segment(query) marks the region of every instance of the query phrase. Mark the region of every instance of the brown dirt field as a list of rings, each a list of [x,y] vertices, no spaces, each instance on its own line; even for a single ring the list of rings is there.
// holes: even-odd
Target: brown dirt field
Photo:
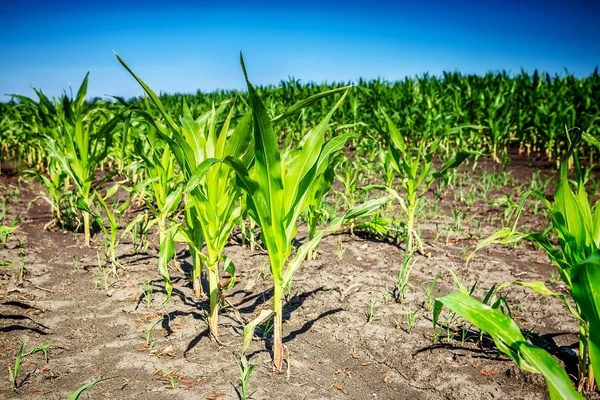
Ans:
[[[510,163],[511,183],[489,193],[486,203],[478,191],[475,203],[469,206],[455,200],[458,187],[450,188],[439,201],[439,212],[420,224],[430,258],[417,254],[407,299],[400,303],[391,296],[403,257],[403,245],[342,232],[324,238],[316,261],[306,261],[295,277],[285,309],[284,340],[287,350],[285,373],[272,373],[269,335],[258,331],[249,351],[249,362],[256,365],[248,383],[254,399],[548,399],[544,378],[521,371],[509,358],[499,354],[488,339],[478,344],[474,330],[463,344],[457,332],[442,330],[438,342],[433,342],[432,316],[424,289],[439,271],[441,275],[433,292],[441,296],[454,289],[450,267],[467,286],[477,282],[476,297],[481,298],[492,285],[517,279],[550,281],[554,268],[544,253],[525,243],[512,249],[496,245],[483,250],[467,265],[464,260],[478,240],[502,226],[503,208],[488,203],[507,194],[520,183],[527,183],[538,167],[517,159]],[[21,226],[0,251],[0,260],[14,265],[0,267],[0,397],[11,399],[61,399],[82,385],[96,379],[113,377],[85,391],[81,399],[237,399],[239,353],[242,345],[243,325],[233,311],[223,309],[220,320],[220,344],[210,339],[207,332],[208,301],[195,299],[185,275],[173,271],[175,286],[172,300],[163,306],[164,285],[156,266],[158,255],[152,244],[147,251],[134,253],[129,242],[119,248],[123,268],[118,277],[109,276],[109,290],[102,289],[98,263],[101,235],[96,233],[92,249],[84,248],[82,235],[43,230],[51,211],[40,199],[28,206],[40,189],[5,173],[0,179],[7,188],[7,223],[18,215]],[[507,294],[515,318],[523,329],[530,329],[532,340],[557,356],[572,374],[576,369],[577,324],[558,300],[537,295],[523,288],[511,288]],[[225,251],[237,267],[238,281],[227,297],[244,320],[251,320],[263,306],[269,307],[272,294],[266,253],[243,248],[233,239]],[[7,367],[13,364],[18,347],[26,340],[26,349],[45,344],[51,344],[48,363],[40,352],[24,357],[17,392],[11,392]],[[475,170],[463,169],[476,182],[483,171],[499,167],[482,161]],[[451,211],[460,209],[466,218],[458,232],[445,228],[455,224]],[[525,221],[540,229],[545,226],[544,214],[525,214]],[[143,283],[154,281],[154,290],[149,307],[141,297]],[[177,254],[185,269],[190,257],[182,246]],[[146,328],[161,320],[151,334],[151,346],[146,346]],[[414,326],[409,331],[405,315],[416,311]],[[560,282],[549,287],[566,293]],[[541,173],[551,177],[555,171],[546,167]],[[305,241],[305,229],[300,228],[299,242]],[[373,301],[374,309],[370,323],[367,317]],[[25,269],[22,279],[18,270],[22,264]]]

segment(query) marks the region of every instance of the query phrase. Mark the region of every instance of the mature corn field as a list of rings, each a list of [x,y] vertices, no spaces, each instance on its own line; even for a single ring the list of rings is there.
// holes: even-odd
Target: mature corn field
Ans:
[[[600,142],[600,76],[597,69],[586,78],[539,73],[421,76],[398,82],[374,81],[325,85],[307,84],[291,79],[276,87],[254,87],[241,58],[246,91],[158,95],[118,56],[124,72],[137,81],[146,95],[135,99],[86,100],[88,74],[75,95],[51,99],[35,88],[36,98],[14,95],[9,103],[0,103],[0,360],[5,371],[0,390],[5,398],[120,398],[361,399],[600,398],[596,378],[600,371],[600,210],[596,206],[598,179],[595,168]]]

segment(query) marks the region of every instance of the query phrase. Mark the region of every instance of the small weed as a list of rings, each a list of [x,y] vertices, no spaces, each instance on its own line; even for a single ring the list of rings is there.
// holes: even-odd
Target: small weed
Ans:
[[[336,245],[338,260],[341,261],[342,259],[346,249],[343,245],[341,239],[339,239],[336,241]]]
[[[375,317],[375,310],[380,301],[375,295],[373,292],[372,296],[367,314],[367,322],[369,323],[373,321]]]
[[[418,313],[418,309],[414,311],[410,311],[410,307],[409,310],[404,312],[400,312],[396,321],[396,329],[400,329],[403,320],[405,316],[406,318],[406,325],[407,327],[406,332],[410,334],[413,328],[417,313]]]
[[[438,272],[432,281],[422,284],[422,287],[426,296],[426,301],[425,299],[424,305],[427,310],[432,311],[436,300],[439,293],[439,288],[436,292],[435,286],[442,273]]]
[[[146,344],[148,347],[152,347],[153,343],[152,338],[152,334],[156,326],[161,323],[165,320],[165,318],[161,318],[149,326],[145,326],[145,336]]]
[[[80,268],[79,261],[77,257],[75,256],[73,256],[73,269],[75,270],[79,270]]]
[[[141,285],[143,299],[147,308],[149,309],[151,305],[152,301],[153,293],[153,287],[154,283],[153,281],[149,281],[144,283]]]

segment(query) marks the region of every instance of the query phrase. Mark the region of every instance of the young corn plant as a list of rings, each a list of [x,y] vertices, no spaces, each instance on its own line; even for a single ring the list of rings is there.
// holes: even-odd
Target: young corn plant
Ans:
[[[19,386],[17,382],[18,376],[22,363],[23,353],[26,342],[24,342],[20,347],[17,353],[14,366],[12,369],[9,365],[8,367],[9,375],[12,391],[16,391]]]
[[[142,187],[146,185],[147,181],[130,189],[126,188],[129,194],[127,199],[122,202],[117,201],[110,205],[108,203],[109,199],[115,195],[120,187],[117,183],[108,189],[106,194],[103,198],[96,190],[93,194],[92,201],[96,199],[100,205],[103,211],[104,219],[98,214],[93,213],[86,203],[82,199],[78,199],[77,207],[84,212],[84,215],[90,215],[95,220],[102,230],[104,237],[104,249],[106,258],[110,263],[113,275],[117,276],[117,271],[121,266],[118,260],[117,249],[122,239],[144,218],[144,214],[138,214],[119,234],[119,228],[128,208],[134,193]],[[108,226],[104,226],[106,221]]]
[[[404,192],[406,200],[392,187],[378,187],[391,193],[398,201],[406,217],[406,246],[405,251],[412,253],[415,242],[420,254],[424,252],[422,241],[415,226],[416,222],[416,212],[423,196],[436,180],[445,176],[451,170],[457,167],[474,153],[466,151],[459,151],[437,170],[433,168],[433,158],[437,153],[443,138],[467,128],[473,129],[479,127],[468,125],[455,128],[437,138],[425,137],[421,139],[417,148],[413,151],[389,116],[382,110],[389,131],[386,137],[393,167],[401,178],[399,184]]]
[[[308,239],[311,240],[316,236],[319,223],[325,218],[327,218],[327,213],[323,208],[323,197],[331,190],[335,176],[334,170],[344,157],[339,151],[344,147],[346,141],[358,137],[357,134],[352,133],[338,136],[343,140],[328,141],[323,148],[323,154],[330,154],[328,160],[323,160],[324,170],[315,175],[315,181],[310,187],[306,202],[306,220],[308,227]],[[316,259],[317,247],[309,253],[308,259]]]
[[[554,195],[553,204],[542,193],[535,191],[525,193],[517,211],[513,226],[497,232],[477,245],[475,251],[494,243],[509,245],[525,240],[532,242],[544,249],[550,259],[558,267],[558,273],[569,291],[576,307],[572,307],[566,296],[554,292],[547,288],[543,282],[509,282],[500,286],[499,290],[513,284],[526,287],[544,295],[549,295],[562,301],[570,312],[579,322],[579,391],[592,392],[596,389],[595,374],[600,373],[600,258],[598,254],[600,247],[600,202],[591,204],[584,186],[580,167],[575,149],[582,137],[587,141],[594,144],[595,139],[585,135],[579,134],[573,138],[565,159],[561,164],[560,181]],[[553,231],[559,236],[560,249],[555,248],[543,233],[522,233],[517,230],[517,224],[526,200],[531,195],[538,197],[551,214]],[[568,167],[571,159],[575,170],[575,191],[569,178]]]
[[[227,260],[221,255],[232,231],[237,225],[242,214],[241,189],[236,183],[236,174],[229,164],[221,162],[227,158],[234,159],[243,168],[248,169],[253,159],[251,148],[251,115],[247,114],[240,120],[235,128],[230,127],[234,110],[232,106],[220,128],[218,124],[218,118],[228,104],[224,103],[217,109],[213,106],[211,111],[194,119],[188,106],[183,102],[183,115],[178,124],[172,119],[155,93],[139,78],[132,71],[117,54],[119,60],[145,90],[167,123],[168,133],[151,118],[151,122],[169,146],[182,171],[184,188],[187,230],[178,232],[193,250],[194,255],[200,258],[208,270],[210,311],[209,326],[212,336],[218,339],[218,313],[220,306],[222,289],[230,288],[235,280],[235,269],[232,262],[226,262],[231,279],[226,283],[221,284],[219,272],[221,263]],[[195,289],[200,288],[200,262],[194,266]],[[206,253],[201,252],[202,244],[206,245]],[[164,275],[166,271],[161,269]]]
[[[55,131],[44,136],[44,143],[50,156],[76,187],[79,199],[87,208],[91,208],[93,195],[92,187],[96,171],[101,163],[107,156],[111,146],[112,138],[111,134],[121,119],[120,115],[113,116],[110,112],[86,108],[85,99],[87,91],[89,72],[82,82],[74,101],[70,100],[66,97],[63,98],[63,110],[59,124],[55,127]],[[90,246],[90,224],[89,213],[83,212],[85,246]]]
[[[542,374],[547,383],[550,400],[571,399],[584,399],[584,397],[575,390],[568,375],[553,357],[543,349],[533,345],[526,340],[518,326],[510,317],[495,309],[471,297],[467,288],[462,285],[456,276],[454,277],[459,289],[443,297],[436,300],[433,317],[434,331],[443,306],[447,306],[451,311],[464,318],[481,330],[487,332],[492,338],[500,351],[513,359],[521,369],[528,372]],[[600,255],[597,261],[600,262]]]
[[[70,400],[78,400],[83,392],[98,384],[110,379],[114,379],[111,377],[107,378],[106,378],[93,381],[89,382],[82,386],[77,389],[76,391],[69,395],[67,393],[67,399]]]
[[[332,152],[337,148],[336,142],[345,142],[347,137],[335,137],[325,145],[324,136],[329,127],[329,122],[334,112],[343,102],[348,89],[344,88],[319,94],[297,103],[285,113],[271,120],[261,99],[250,82],[242,58],[240,57],[243,72],[247,83],[249,103],[251,107],[254,132],[254,144],[255,162],[252,176],[239,161],[230,158],[229,162],[236,168],[239,184],[247,192],[246,201],[249,213],[257,222],[261,229],[261,238],[268,252],[273,283],[273,312],[274,324],[273,365],[276,372],[281,371],[283,360],[282,325],[283,319],[282,304],[284,289],[289,289],[292,279],[302,262],[319,243],[325,232],[340,228],[345,217],[334,219],[328,228],[316,232],[314,237],[299,248],[294,258],[289,260],[292,248],[292,243],[296,235],[298,218],[309,205],[311,189],[317,180],[317,176],[326,169]],[[302,140],[299,147],[280,152],[273,125],[297,110],[304,108],[327,95],[341,91],[345,93],[319,124],[307,133]],[[345,218],[351,218],[374,209],[373,202],[357,210],[352,210],[346,214]]]
[[[0,249],[5,248],[6,246],[7,241],[10,235],[11,235],[19,228],[18,223],[19,222],[18,218],[14,218],[12,222],[9,226],[0,225]]]
[[[169,146],[159,140],[156,135],[156,128],[151,125],[147,125],[147,133],[146,138],[149,145],[150,154],[146,155],[140,152],[138,155],[142,159],[151,190],[153,201],[147,201],[146,203],[153,212],[159,233],[159,243],[162,243],[168,228],[168,222],[170,217],[177,209],[181,202],[183,193],[183,189],[175,172],[175,166],[176,160]]]

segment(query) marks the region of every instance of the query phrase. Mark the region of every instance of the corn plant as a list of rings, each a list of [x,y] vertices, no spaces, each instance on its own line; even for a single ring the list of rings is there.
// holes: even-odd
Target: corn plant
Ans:
[[[233,112],[233,106],[219,129],[217,119],[227,105],[223,104],[218,110],[213,106],[211,111],[195,119],[187,104],[183,104],[183,116],[178,124],[168,115],[160,100],[150,88],[117,56],[122,65],[131,73],[152,100],[167,123],[170,134],[163,133],[163,138],[169,145],[181,169],[185,186],[186,219],[188,231],[181,233],[194,250],[195,255],[199,256],[208,269],[210,293],[209,292],[210,305],[209,328],[213,337],[218,338],[218,313],[222,286],[219,275],[219,266],[224,260],[222,253],[233,229],[238,223],[243,211],[239,200],[242,191],[236,184],[236,176],[234,171],[229,165],[219,161],[229,157],[234,159],[247,169],[254,158],[250,145],[251,138],[250,113],[243,117],[235,128],[230,129]],[[232,262],[227,262],[229,274],[234,277],[235,271]],[[199,282],[200,264],[195,271],[196,287],[200,287]],[[201,253],[200,234],[206,248],[206,254]],[[229,285],[234,282],[231,278]],[[155,124],[156,129],[161,129]]]
[[[455,128],[436,138],[426,137],[421,139],[415,151],[409,145],[389,116],[382,110],[387,126],[388,133],[386,137],[389,151],[391,155],[392,166],[401,177],[399,184],[404,192],[406,200],[393,188],[387,187],[379,187],[385,190],[391,192],[398,201],[406,217],[406,251],[412,253],[415,240],[419,251],[423,253],[423,243],[415,227],[417,210],[422,197],[436,180],[443,177],[451,170],[458,166],[474,153],[466,151],[459,151],[437,170],[433,168],[433,158],[438,151],[443,137],[460,131],[467,128],[478,128],[472,125]]]
[[[6,247],[6,243],[10,235],[14,233],[19,227],[17,224],[19,223],[18,218],[14,218],[12,222],[9,226],[0,225],[0,249]]]
[[[522,240],[527,240],[536,244],[546,251],[551,261],[557,266],[559,275],[569,290],[576,307],[571,306],[566,296],[551,291],[541,281],[533,282],[509,282],[502,285],[498,289],[514,284],[527,287],[543,295],[549,295],[561,300],[574,317],[579,321],[579,390],[591,392],[595,389],[595,371],[600,371],[600,337],[598,327],[598,311],[600,307],[600,282],[598,273],[600,264],[598,253],[600,246],[600,203],[591,204],[584,186],[580,167],[575,149],[582,137],[589,142],[595,142],[594,138],[578,132],[570,144],[566,159],[561,164],[560,181],[554,195],[553,205],[542,193],[535,191],[525,193],[516,213],[515,221],[512,227],[497,232],[477,245],[476,251],[492,243],[513,244]],[[522,233],[517,230],[518,220],[527,199],[531,194],[540,199],[551,214],[553,231],[559,236],[560,249],[555,248],[543,233]],[[569,160],[572,160],[575,170],[575,190],[573,190],[568,171]]]
[[[120,186],[117,183],[108,189],[104,197],[95,190],[90,200],[96,199],[100,205],[104,215],[104,219],[98,214],[94,213],[82,199],[78,199],[77,207],[84,212],[84,215],[90,215],[95,220],[102,230],[104,237],[104,245],[105,255],[111,266],[113,275],[117,276],[117,270],[122,265],[118,262],[117,251],[118,246],[123,238],[145,217],[144,214],[139,214],[128,223],[124,230],[119,233],[119,228],[128,208],[134,193],[142,187],[146,185],[149,181],[145,181],[133,188],[125,188],[128,193],[128,197],[124,202],[116,201],[109,206],[107,202],[110,198],[116,194]]]
[[[70,400],[77,400],[80,398],[81,394],[90,388],[100,383],[113,378],[109,377],[110,378],[106,378],[93,381],[89,382],[84,385],[80,387],[70,395],[67,394],[67,399]]]
[[[311,240],[316,236],[318,226],[321,221],[328,217],[328,213],[323,209],[323,197],[331,190],[335,176],[334,169],[340,163],[344,156],[339,152],[344,146],[347,141],[359,136],[354,133],[348,133],[337,137],[338,140],[332,140],[327,142],[323,149],[323,154],[329,154],[328,159],[324,159],[321,165],[325,166],[320,169],[315,176],[315,181],[311,186],[306,198],[306,220],[308,227],[308,239]],[[316,256],[316,248],[310,252],[308,258],[313,260]]]
[[[57,224],[64,230],[70,221],[65,221],[65,215],[70,215],[71,213],[65,210],[64,207],[74,208],[74,204],[69,204],[69,200],[72,198],[72,194],[67,188],[66,182],[67,178],[66,172],[62,170],[59,164],[53,159],[49,159],[45,173],[38,171],[31,171],[30,174],[38,178],[44,187],[46,194],[42,193],[31,201],[37,201],[38,198],[42,199],[50,205],[52,214],[51,220],[45,225],[45,229]]]
[[[135,131],[138,135],[144,135],[144,139],[148,146],[148,155],[140,151],[137,155],[142,159],[147,179],[148,177],[152,196],[151,200],[146,202],[147,206],[152,210],[159,233],[159,242],[162,242],[168,227],[168,220],[181,203],[183,191],[180,181],[175,171],[176,160],[169,146],[157,136],[156,129],[153,125],[147,123],[145,132],[140,126],[132,126],[131,129]]]
[[[240,57],[243,72],[247,83],[249,103],[252,109],[255,161],[252,177],[242,164],[233,159],[229,160],[238,173],[238,182],[247,192],[246,201],[249,213],[257,222],[261,229],[261,238],[269,254],[270,269],[273,280],[273,309],[274,327],[273,362],[275,371],[281,371],[283,360],[282,327],[282,303],[284,290],[290,287],[293,276],[309,253],[317,246],[326,231],[338,229],[341,225],[345,217],[335,219],[328,228],[318,231],[313,238],[299,248],[294,258],[288,261],[292,248],[292,243],[296,235],[298,218],[307,207],[310,200],[311,189],[317,181],[316,177],[326,169],[331,153],[338,148],[336,141],[345,143],[346,137],[336,137],[326,144],[323,137],[329,126],[329,122],[333,114],[345,99],[345,93],[320,123],[305,135],[299,148],[286,149],[281,155],[273,125],[284,118],[328,95],[342,90],[347,93],[347,88],[317,95],[297,103],[285,113],[271,120],[268,115],[263,102],[250,82],[242,58]],[[351,218],[372,209],[372,203],[366,207],[346,213],[345,218]]]
[[[240,384],[239,382],[240,389],[238,393],[242,400],[251,400],[253,393],[249,393],[248,385],[250,376],[255,365],[249,363],[245,355],[242,355],[238,364],[239,373],[240,377]]]
[[[567,374],[553,357],[542,349],[527,342],[516,323],[510,318],[501,312],[490,307],[469,296],[465,287],[436,300],[433,321],[436,326],[442,308],[444,304],[455,313],[466,319],[483,331],[489,333],[500,351],[513,359],[520,368],[528,372],[542,374],[548,386],[549,395],[552,400],[567,399],[584,399],[581,395],[575,390]]]
[[[11,384],[12,391],[16,391],[18,387],[17,380],[18,376],[22,363],[23,352],[25,346],[25,342],[21,344],[21,345],[17,353],[15,360],[14,367],[12,368],[8,365],[9,377]]]
[[[90,209],[93,195],[92,188],[97,168],[108,154],[112,140],[111,134],[120,120],[120,115],[113,116],[99,111],[86,109],[85,102],[89,72],[82,82],[74,101],[70,100],[66,97],[63,98],[63,112],[54,132],[44,135],[44,143],[50,156],[68,176],[77,189],[77,194],[81,202]],[[90,246],[90,223],[89,214],[83,212],[85,245]]]

